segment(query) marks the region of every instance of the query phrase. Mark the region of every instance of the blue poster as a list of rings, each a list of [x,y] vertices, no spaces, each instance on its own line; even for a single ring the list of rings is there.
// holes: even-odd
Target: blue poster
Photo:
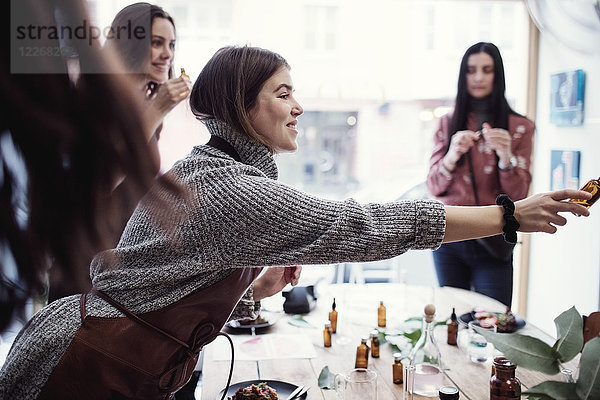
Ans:
[[[550,187],[552,191],[563,189],[579,189],[579,175],[580,153],[579,151],[573,151],[551,150],[551,183]]]
[[[572,71],[564,72],[551,75],[551,84],[550,91],[551,95],[550,120],[551,123],[559,126],[578,126],[583,124],[585,77],[585,72],[580,69]]]

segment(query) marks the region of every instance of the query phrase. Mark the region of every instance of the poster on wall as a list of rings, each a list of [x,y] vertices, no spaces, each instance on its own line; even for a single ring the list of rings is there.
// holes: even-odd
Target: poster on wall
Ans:
[[[583,124],[584,116],[584,103],[585,73],[582,69],[564,72],[551,75],[550,100],[551,104],[550,109],[550,122],[558,126],[578,126]]]
[[[551,190],[570,189],[579,189],[579,175],[580,155],[580,151],[551,150]]]

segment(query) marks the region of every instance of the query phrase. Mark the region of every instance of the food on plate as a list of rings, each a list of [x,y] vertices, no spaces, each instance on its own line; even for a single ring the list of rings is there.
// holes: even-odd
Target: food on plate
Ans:
[[[268,318],[261,315],[260,315],[255,319],[248,318],[240,319],[238,321],[240,325],[258,325],[263,324],[268,322]]]
[[[508,306],[505,313],[490,312],[484,310],[474,311],[474,318],[478,321],[480,326],[486,328],[496,325],[497,327],[497,331],[501,333],[508,332],[512,332],[516,330],[516,320],[514,315]]]
[[[262,382],[258,384],[252,384],[248,386],[239,388],[234,395],[235,396],[228,398],[231,400],[278,400],[278,396],[274,388],[269,387],[266,382]]]

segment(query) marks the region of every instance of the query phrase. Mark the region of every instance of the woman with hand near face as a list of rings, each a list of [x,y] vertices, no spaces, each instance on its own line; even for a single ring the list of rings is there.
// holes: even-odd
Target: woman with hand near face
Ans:
[[[135,3],[124,8],[116,16],[111,25],[111,34],[107,39],[105,46],[116,51],[122,59],[128,71],[138,83],[141,93],[146,94],[148,107],[144,116],[152,128],[148,133],[148,138],[159,132],[163,119],[175,106],[189,97],[191,82],[187,76],[174,77],[173,66],[175,52],[176,34],[174,21],[171,16],[158,6],[147,3]],[[131,35],[125,34],[126,30],[121,28],[131,26],[134,33],[136,28],[143,28],[143,35]]]
[[[277,266],[371,261],[391,258],[411,248],[435,248],[443,242],[499,234],[505,224],[501,206],[470,208],[445,206],[436,200],[423,200],[362,204],[351,199],[336,201],[319,198],[279,182],[275,154],[297,149],[298,119],[304,110],[295,97],[289,64],[278,54],[256,47],[228,47],[220,49],[206,64],[193,87],[190,102],[192,110],[212,134],[208,144],[196,146],[188,156],[176,163],[167,175],[186,188],[186,199],[177,199],[160,187],[153,188],[137,207],[116,248],[96,255],[91,270],[94,289],[88,294],[59,300],[43,309],[17,339],[0,374],[0,395],[9,398],[125,398],[166,399],[189,379],[199,350],[216,337],[239,299],[266,265]],[[562,201],[568,197],[589,198],[590,194],[572,189],[530,197],[515,204],[515,215],[524,231],[553,232],[567,221],[558,212],[574,212],[587,216],[590,212],[581,205]],[[261,295],[254,286],[255,301],[297,279],[296,268],[278,268]],[[156,222],[158,217],[171,221],[172,229],[165,229]]]
[[[457,96],[453,113],[441,118],[434,140],[434,149],[431,157],[427,185],[431,194],[445,204],[469,206],[494,204],[498,195],[505,192],[513,201],[527,197],[531,180],[530,163],[535,124],[511,109],[505,97],[505,82],[503,62],[497,47],[491,43],[480,42],[472,46],[465,52],[460,67]],[[513,252],[514,244],[506,243],[500,235],[495,237],[445,244],[433,253],[439,285],[473,289],[496,299],[510,307],[512,299],[513,265]]]
[[[141,116],[144,120],[144,134],[150,146],[150,151],[159,159],[157,143],[164,118],[175,106],[189,97],[191,83],[187,77],[173,78],[173,65],[176,39],[174,22],[171,16],[158,6],[147,3],[136,3],[123,8],[112,21],[110,33],[104,46],[105,52],[113,56],[116,54],[122,61],[118,68],[124,67],[127,74],[139,90],[140,96],[146,96],[145,105]],[[50,270],[50,286],[48,300],[50,302],[61,297],[80,292],[81,287],[66,279],[56,277],[53,270]],[[137,198],[127,197],[122,192],[128,190],[128,182],[120,181],[113,194],[120,197],[133,199],[122,204],[122,215],[118,222],[117,235],[113,240],[111,247],[116,245],[118,238],[137,203]],[[130,32],[142,32],[135,35],[130,36]],[[125,176],[125,180],[131,179]]]

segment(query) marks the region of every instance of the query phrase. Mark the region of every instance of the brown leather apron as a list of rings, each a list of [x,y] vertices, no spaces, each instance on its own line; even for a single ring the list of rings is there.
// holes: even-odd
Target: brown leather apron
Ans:
[[[209,287],[194,293],[164,308],[136,316],[102,292],[91,290],[127,315],[119,318],[104,318],[85,315],[85,294],[81,298],[82,325],[43,388],[38,399],[66,400],[71,399],[171,399],[174,393],[188,382],[192,374],[202,347],[215,339],[241,297],[260,272],[261,268],[238,269],[225,279]]]

